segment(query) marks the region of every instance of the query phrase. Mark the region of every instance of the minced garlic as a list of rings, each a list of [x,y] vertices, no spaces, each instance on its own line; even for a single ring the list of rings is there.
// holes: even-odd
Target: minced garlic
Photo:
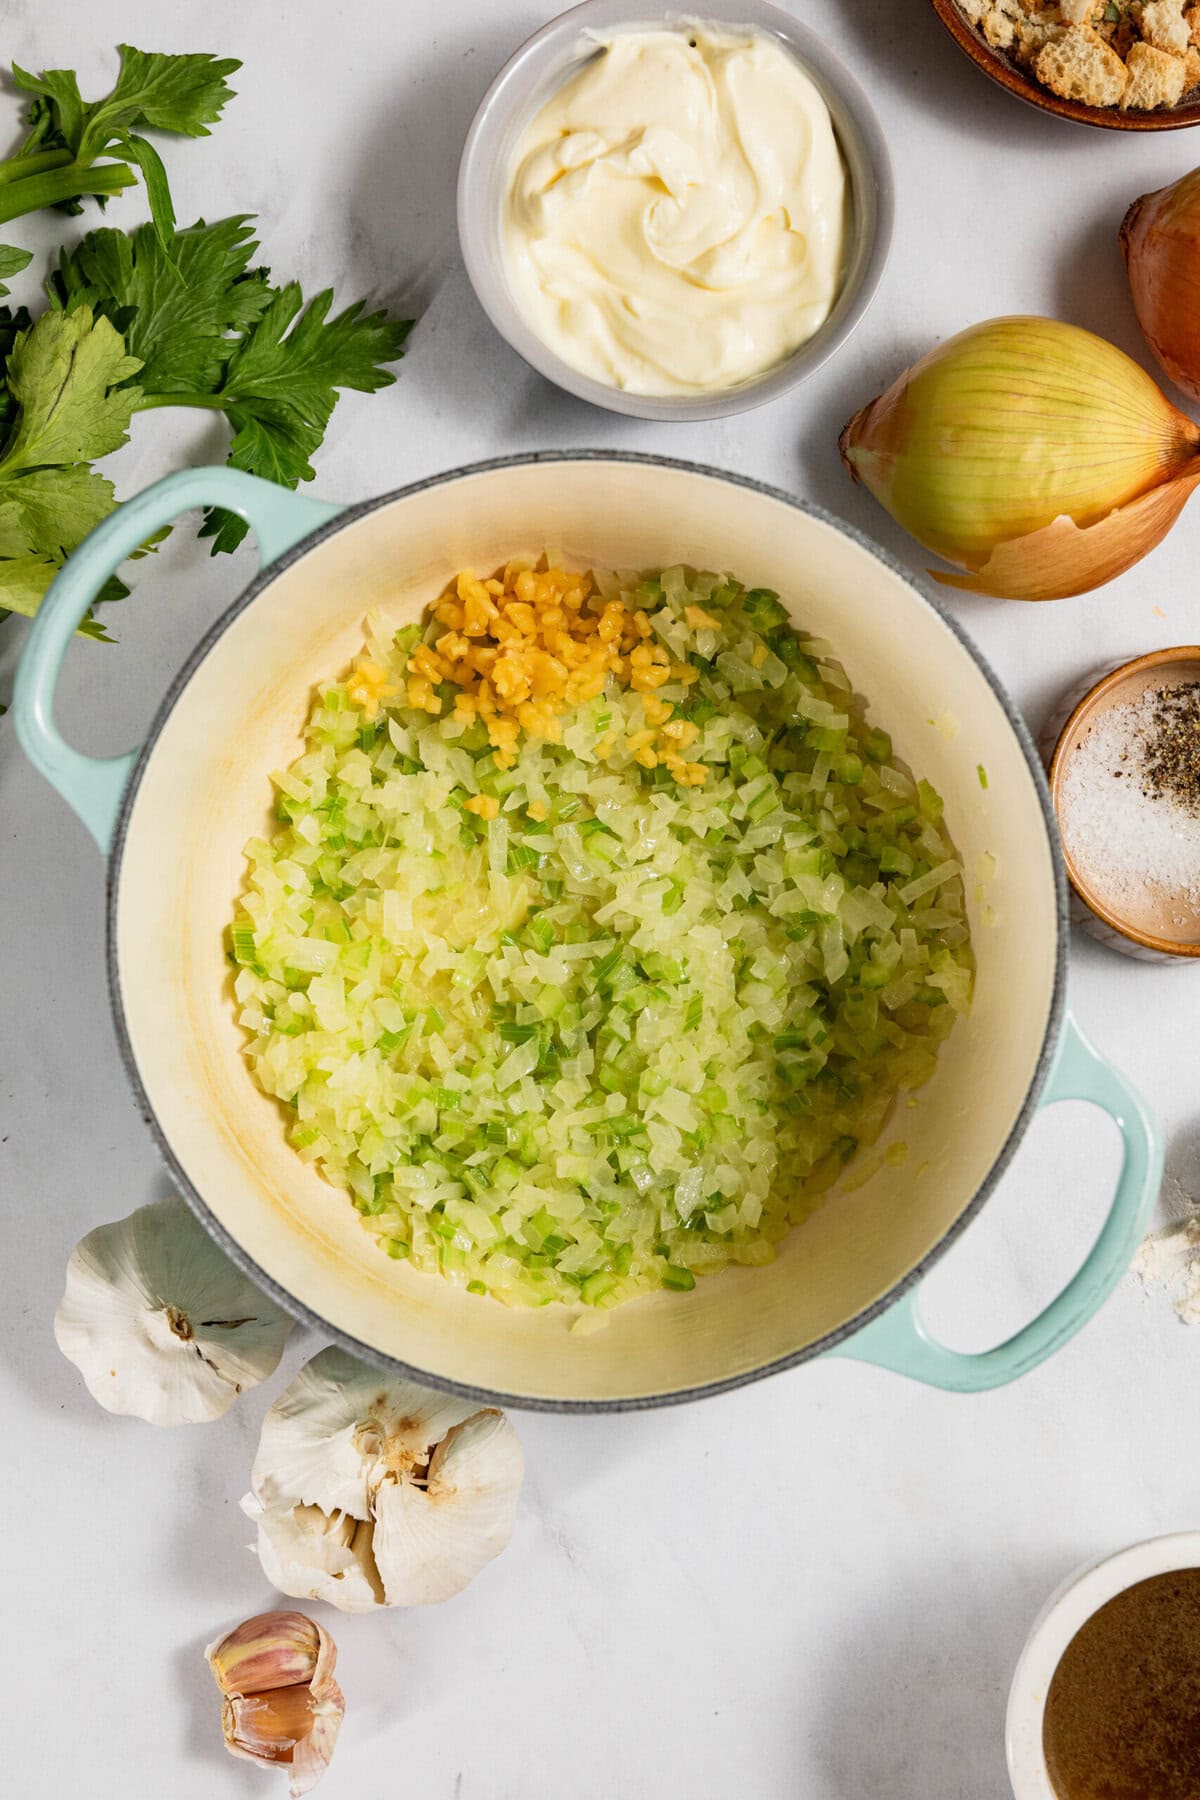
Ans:
[[[690,686],[698,677],[691,664],[675,662],[657,641],[645,610],[630,611],[619,599],[606,601],[597,593],[591,576],[552,568],[536,571],[511,562],[496,576],[482,581],[470,570],[461,571],[429,611],[433,620],[447,629],[432,643],[417,643],[407,663],[407,703],[438,716],[444,704],[435,689],[444,682],[456,685],[455,712],[461,719],[483,722],[500,768],[512,767],[520,734],[559,742],[562,716],[568,708],[599,696],[610,676],[641,695],[648,729],[634,733],[626,743],[641,767],[664,766],[682,786],[702,786],[708,773],[704,764],[687,762],[681,754],[699,735],[694,723],[673,718],[674,706],[655,692],[670,681]],[[354,682],[370,693],[374,671],[365,663],[355,670]],[[616,738],[595,746],[600,757],[610,753]]]

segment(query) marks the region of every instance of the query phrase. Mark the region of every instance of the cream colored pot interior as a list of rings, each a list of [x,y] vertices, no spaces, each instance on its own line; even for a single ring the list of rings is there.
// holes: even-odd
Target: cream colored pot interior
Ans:
[[[337,531],[276,577],[228,627],[196,670],[163,727],[132,806],[119,873],[115,934],[120,992],[131,1050],[160,1128],[193,1189],[261,1271],[331,1328],[433,1377],[529,1399],[604,1403],[716,1384],[797,1353],[869,1309],[938,1245],[985,1180],[1019,1117],[1038,1062],[1052,1002],[1057,938],[1052,861],[1035,785],[1001,703],[957,637],[901,578],[835,528],[771,496],[689,470],[616,462],[554,462],[472,473],[393,501]],[[936,1077],[910,1107],[901,1099],[889,1131],[908,1145],[907,1159],[826,1206],[786,1241],[771,1267],[722,1274],[685,1295],[663,1293],[613,1310],[603,1331],[572,1334],[570,1310],[513,1311],[381,1255],[361,1229],[348,1199],[304,1166],[286,1144],[283,1113],[256,1090],[242,1058],[222,937],[242,878],[244,840],[266,829],[273,796],[267,774],[297,755],[312,684],[339,673],[359,646],[365,612],[382,607],[398,624],[414,618],[456,568],[485,569],[551,544],[574,564],[637,567],[684,561],[778,590],[807,628],[830,639],[900,753],[943,792],[950,828],[965,858],[978,969],[977,1003],[945,1047]]]

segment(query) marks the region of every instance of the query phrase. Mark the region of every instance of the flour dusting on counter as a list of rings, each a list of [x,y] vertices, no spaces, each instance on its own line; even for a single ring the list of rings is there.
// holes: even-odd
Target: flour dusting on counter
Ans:
[[[1148,1234],[1142,1243],[1132,1266],[1133,1273],[1148,1292],[1165,1291],[1170,1294],[1177,1313],[1183,1323],[1191,1325],[1200,1323],[1200,1206],[1178,1181],[1169,1175],[1164,1180],[1164,1195],[1171,1218],[1166,1225]]]

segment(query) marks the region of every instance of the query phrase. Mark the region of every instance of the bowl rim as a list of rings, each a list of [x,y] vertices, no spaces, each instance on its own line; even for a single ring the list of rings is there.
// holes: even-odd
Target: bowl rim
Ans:
[[[1200,98],[1161,111],[1145,112],[1122,111],[1119,107],[1104,108],[1060,97],[1025,75],[1003,52],[990,45],[964,14],[957,0],[931,0],[934,12],[968,58],[995,83],[1033,107],[1070,121],[1101,129],[1132,131],[1156,131],[1181,129],[1200,124]]]
[[[677,458],[634,451],[585,449],[517,453],[454,467],[353,504],[300,539],[254,577],[209,627],[172,680],[139,749],[118,810],[105,876],[105,966],[110,1008],[125,1073],[159,1153],[178,1189],[204,1227],[243,1273],[288,1313],[371,1366],[480,1403],[555,1414],[587,1414],[641,1411],[720,1395],[808,1362],[852,1338],[919,1284],[974,1220],[1008,1168],[1035,1114],[1058,1049],[1065,1017],[1069,929],[1066,875],[1045,769],[1028,727],[992,667],[961,624],[913,574],[863,532],[818,505],[756,478]],[[1054,894],[1055,938],[1053,978],[1042,1038],[1023,1101],[989,1171],[946,1232],[917,1264],[872,1304],[823,1337],[770,1362],[695,1386],[611,1399],[568,1399],[506,1392],[455,1380],[383,1353],[330,1322],[292,1294],[254,1260],[217,1219],[179,1161],[143,1082],[123,1006],[118,949],[118,916],[125,843],[141,783],[175,703],[215,644],[262,592],[318,546],[377,511],[432,488],[482,474],[495,474],[527,466],[614,463],[675,471],[721,481],[776,501],[839,533],[884,566],[944,625],[982,674],[1013,730],[1034,786],[1046,838]]]
[[[1200,939],[1193,944],[1183,944],[1139,929],[1108,906],[1084,881],[1068,850],[1062,830],[1060,798],[1070,744],[1085,717],[1129,677],[1181,662],[1200,664],[1200,645],[1180,645],[1147,652],[1115,666],[1089,687],[1075,703],[1057,735],[1048,770],[1049,788],[1058,826],[1067,879],[1081,903],[1103,923],[1126,941],[1176,961],[1200,959]]]
[[[490,84],[473,117],[460,158],[456,199],[457,230],[463,261],[475,295],[498,333],[536,373],[576,397],[620,415],[664,422],[712,419],[748,412],[793,390],[838,352],[856,330],[878,291],[890,252],[895,220],[895,183],[889,147],[877,113],[857,77],[812,28],[765,0],[721,0],[717,8],[678,9],[632,0],[585,0],[551,19],[516,47]],[[848,237],[847,262],[858,252],[862,264],[848,300],[843,286],[826,321],[782,363],[743,385],[709,394],[677,396],[636,394],[603,383],[565,363],[525,320],[503,281],[497,283],[482,242],[481,208],[496,167],[488,140],[504,130],[526,103],[520,85],[531,62],[536,63],[544,47],[577,40],[593,26],[632,29],[698,21],[727,28],[752,27],[774,37],[790,51],[827,100],[830,92],[852,123],[872,178],[871,205],[864,214],[847,171],[854,205]]]
[[[1078,1630],[1107,1602],[1143,1580],[1174,1571],[1200,1567],[1200,1530],[1186,1530],[1153,1537],[1092,1561],[1070,1573],[1049,1596],[1032,1625],[1014,1669],[1006,1712],[1006,1759],[1016,1800],[1059,1800],[1047,1772],[1042,1744],[1045,1702],[1057,1666]]]

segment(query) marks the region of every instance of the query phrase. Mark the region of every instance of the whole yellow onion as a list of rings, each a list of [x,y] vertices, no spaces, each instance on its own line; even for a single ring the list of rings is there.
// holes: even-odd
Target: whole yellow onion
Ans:
[[[1137,317],[1144,334],[1167,374],[1192,399],[1200,402],[1200,168],[1166,188],[1143,196],[1130,207],[1119,232]]]
[[[1041,601],[1085,592],[1125,571],[1163,539],[1200,477],[1200,429],[1170,404],[1150,376],[1114,345],[1080,328],[1047,318],[1010,316],[976,325],[935,348],[850,421],[838,441],[845,466],[916,539],[965,573],[930,572],[945,585],[1006,597]]]

